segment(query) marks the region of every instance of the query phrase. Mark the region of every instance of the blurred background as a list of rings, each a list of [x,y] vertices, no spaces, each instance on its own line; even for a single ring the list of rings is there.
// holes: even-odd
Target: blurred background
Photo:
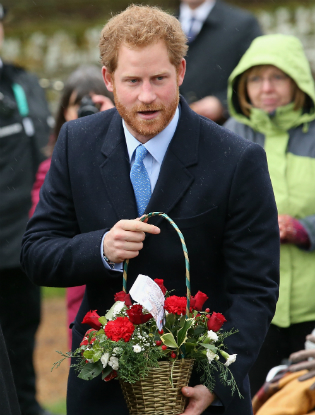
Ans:
[[[41,80],[41,84],[47,91],[47,96],[53,113],[59,94],[63,87],[63,80],[79,65],[83,63],[99,63],[98,41],[100,31],[110,15],[124,9],[130,3],[126,0],[94,0],[90,2],[82,0],[5,0],[2,5],[9,7],[10,11],[5,26],[5,39],[2,52],[3,60],[14,62],[36,73]],[[313,0],[295,1],[271,0],[231,0],[227,2],[251,11],[256,15],[265,34],[274,33],[292,34],[297,36],[302,42],[315,73],[315,4]],[[160,6],[175,13],[178,8],[179,0],[162,0],[156,1],[150,0],[142,3]]]
[[[99,64],[98,40],[101,29],[111,15],[125,8],[130,3],[126,0],[48,0],[6,0],[1,3],[10,10],[5,23],[5,37],[1,56],[4,61],[15,63],[36,74],[39,78],[41,86],[45,89],[51,112],[54,115],[59,97],[64,85],[63,82],[69,74],[81,64],[87,63]],[[68,362],[51,374],[52,363],[59,359],[56,350],[67,351],[67,340],[65,302],[65,289],[44,288],[42,292],[43,296],[42,311],[42,322],[37,335],[35,359],[38,387],[38,401],[53,413],[66,414],[65,403]],[[275,33],[292,34],[298,37],[302,42],[314,74],[315,72],[315,0],[295,1],[269,0],[227,0],[227,2],[251,11],[258,19],[264,34]],[[160,6],[176,14],[179,4],[179,0],[164,0],[156,1],[150,0],[142,3]]]

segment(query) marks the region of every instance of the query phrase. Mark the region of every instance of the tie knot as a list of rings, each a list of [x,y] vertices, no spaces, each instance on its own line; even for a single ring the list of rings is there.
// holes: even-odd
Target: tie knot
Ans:
[[[136,148],[135,163],[143,162],[143,160],[147,154],[148,152],[148,150],[141,144]]]

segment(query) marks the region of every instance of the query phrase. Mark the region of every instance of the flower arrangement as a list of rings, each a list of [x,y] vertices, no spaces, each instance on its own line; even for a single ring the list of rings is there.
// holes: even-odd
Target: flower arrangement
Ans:
[[[155,279],[154,281],[164,298],[163,322],[159,324],[157,319],[139,303],[133,304],[130,294],[121,291],[114,295],[115,303],[105,316],[99,316],[95,310],[87,313],[81,323],[89,324],[92,328],[87,331],[79,347],[73,353],[69,352],[65,354],[59,351],[63,358],[55,363],[53,367],[58,367],[65,358],[76,357],[78,361],[74,365],[78,373],[78,377],[85,380],[90,380],[98,376],[107,381],[117,378],[125,382],[134,383],[147,376],[151,368],[158,367],[160,361],[168,361],[172,364],[181,359],[193,359],[197,370],[201,373],[200,382],[213,391],[215,384],[214,373],[219,372],[221,382],[230,388],[232,394],[236,391],[241,395],[229,367],[236,359],[236,355],[230,355],[225,351],[224,339],[238,331],[234,330],[223,332],[222,327],[226,319],[221,313],[210,312],[209,307],[202,311],[203,305],[209,296],[199,291],[190,300],[189,316],[186,312],[187,298],[173,295],[165,288],[163,279]],[[173,387],[172,374],[169,381]]]

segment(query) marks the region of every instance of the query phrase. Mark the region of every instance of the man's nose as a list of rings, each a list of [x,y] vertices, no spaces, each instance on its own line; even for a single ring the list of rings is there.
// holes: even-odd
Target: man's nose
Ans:
[[[156,95],[153,87],[149,81],[144,81],[141,87],[141,89],[138,97],[139,101],[140,101],[145,104],[149,104],[153,102],[156,98]]]

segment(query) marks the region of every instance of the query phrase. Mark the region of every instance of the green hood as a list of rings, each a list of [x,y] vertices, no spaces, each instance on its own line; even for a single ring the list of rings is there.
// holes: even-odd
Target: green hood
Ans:
[[[253,66],[262,65],[273,65],[279,68],[294,80],[300,89],[308,95],[310,99],[310,108],[305,112],[300,112],[299,117],[294,126],[311,121],[315,118],[315,88],[309,64],[306,57],[301,43],[296,37],[279,34],[275,34],[257,37],[251,44],[249,48],[243,56],[237,66],[229,77],[228,86],[228,102],[230,114],[240,122],[253,127],[251,120],[242,114],[238,101],[237,92],[237,85],[240,75]]]

